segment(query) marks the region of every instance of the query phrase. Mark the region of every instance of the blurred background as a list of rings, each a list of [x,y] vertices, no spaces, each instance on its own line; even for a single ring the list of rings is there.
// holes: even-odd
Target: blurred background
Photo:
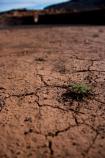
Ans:
[[[6,11],[14,9],[20,9],[24,8],[29,9],[43,9],[45,7],[49,5],[56,4],[58,3],[68,1],[66,0],[0,0],[0,11]]]

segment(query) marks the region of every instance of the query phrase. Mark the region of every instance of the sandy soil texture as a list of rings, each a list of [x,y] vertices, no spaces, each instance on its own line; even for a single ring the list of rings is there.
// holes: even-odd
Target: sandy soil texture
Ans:
[[[22,29],[24,28],[12,28],[0,30],[0,158],[105,158],[105,27],[90,27],[50,26],[39,26]],[[69,84],[74,82],[79,83],[85,83],[92,87],[95,95],[92,99],[88,99],[82,102],[75,101],[69,102],[62,102],[62,94],[66,92],[66,86]]]

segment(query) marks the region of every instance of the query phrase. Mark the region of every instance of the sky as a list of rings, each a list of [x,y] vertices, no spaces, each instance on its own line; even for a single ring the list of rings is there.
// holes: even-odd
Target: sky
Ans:
[[[0,0],[0,9],[1,13],[3,11],[14,9],[19,9],[23,8],[32,9],[42,9],[48,5],[49,5],[53,4],[68,1],[66,0]]]

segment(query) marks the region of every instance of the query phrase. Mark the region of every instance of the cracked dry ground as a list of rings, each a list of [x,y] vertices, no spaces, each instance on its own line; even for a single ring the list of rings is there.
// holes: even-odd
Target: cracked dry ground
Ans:
[[[50,27],[20,28],[12,28],[0,30],[0,158],[75,158],[105,158],[105,27],[54,27]],[[61,96],[66,90],[67,85],[74,82],[82,82],[90,85],[94,91],[95,95],[92,99],[88,99],[82,102],[63,102]]]

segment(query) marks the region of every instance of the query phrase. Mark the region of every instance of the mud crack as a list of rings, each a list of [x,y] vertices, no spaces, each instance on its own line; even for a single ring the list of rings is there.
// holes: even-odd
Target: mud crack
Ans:
[[[98,136],[98,134],[97,132],[93,140],[92,141],[92,142],[88,148],[85,152],[85,157],[86,157],[92,148],[96,141]]]
[[[52,146],[52,141],[50,140],[48,144],[48,147],[50,151],[50,155],[53,155],[54,153]]]
[[[4,99],[0,98],[0,110],[1,112],[4,106],[5,106],[5,102]]]

